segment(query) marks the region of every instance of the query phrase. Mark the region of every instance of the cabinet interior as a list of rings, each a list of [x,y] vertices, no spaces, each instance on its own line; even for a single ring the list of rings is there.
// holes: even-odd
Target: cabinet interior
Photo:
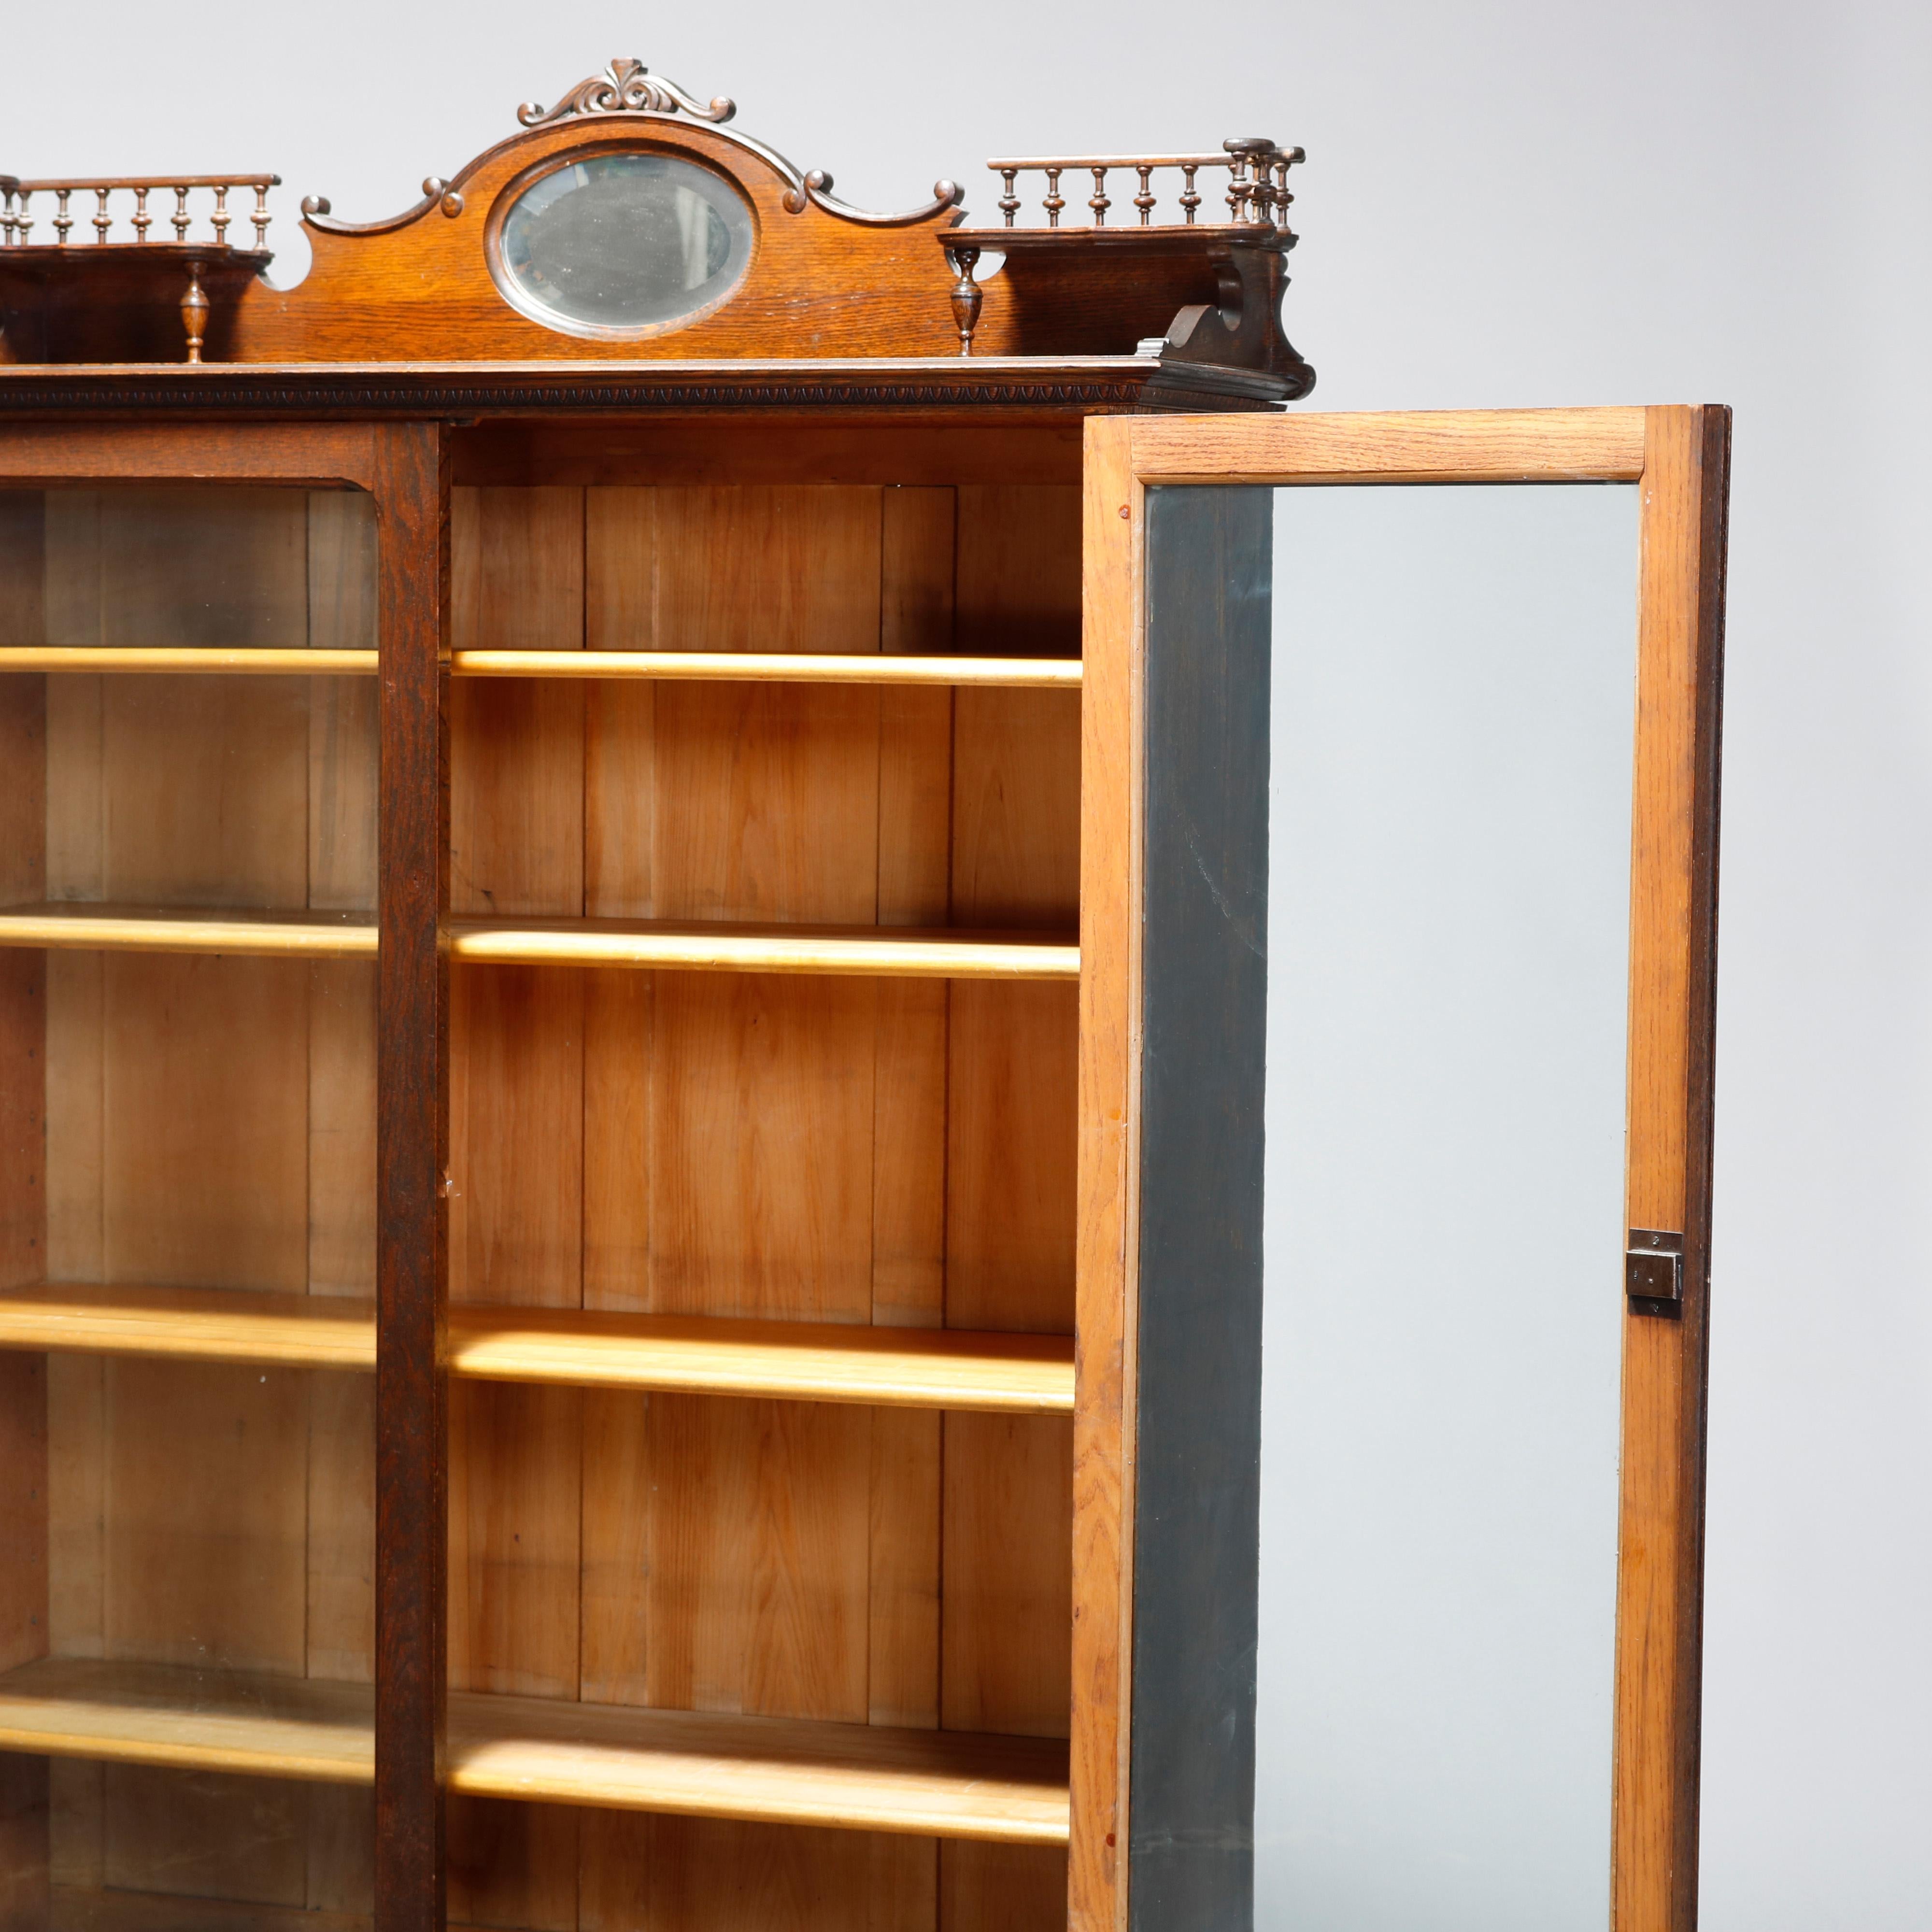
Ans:
[[[158,950],[119,927],[0,946],[8,1185],[0,1292],[76,1310],[147,1294],[162,1325],[216,1294],[278,1319],[327,1297],[370,1324],[376,1262],[377,680],[371,675],[61,670],[0,676],[1,928],[10,920],[272,919],[280,950]],[[676,1318],[1069,1337],[1073,1328],[1077,1007],[1072,980],[472,963],[450,968],[448,1288],[454,1334],[479,1310]],[[608,1386],[458,1369],[448,1396],[448,1666],[454,1727],[508,1698],[1048,1740],[1068,1732],[1072,1458],[1069,1413]],[[1078,688],[458,675],[448,690],[450,917],[1073,935],[1078,917],[1080,700]],[[452,650],[1079,656],[1078,452],[1058,433],[842,429],[823,438],[735,423],[720,433],[458,434],[449,518]],[[374,1378],[230,1336],[232,1360],[90,1343],[0,1352],[6,1429],[23,1452],[5,1504],[39,1573],[16,1581],[0,1664],[77,1699],[173,1699],[182,1736],[226,1698],[270,1716],[298,1680],[353,1731],[374,1670]],[[1043,1928],[1064,1922],[1064,1849],[842,1821],[692,1815],[466,1791],[453,1771],[446,1864],[452,1922],[508,1927]],[[0,644],[365,651],[376,645],[376,522],[369,498],[346,490],[100,487],[0,496]],[[352,1765],[282,1776],[272,1738],[252,1771],[90,1755],[72,1742],[4,1762],[1,1858],[16,1898],[51,1888],[57,1922],[168,1924],[182,1900],[250,1924],[356,1923],[370,1910],[372,1802]]]

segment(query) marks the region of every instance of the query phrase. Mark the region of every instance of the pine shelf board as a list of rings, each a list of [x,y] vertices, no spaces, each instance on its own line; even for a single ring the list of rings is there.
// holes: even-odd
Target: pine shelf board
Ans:
[[[1083,681],[1081,659],[853,653],[477,650],[453,652],[449,660],[452,675],[464,677],[748,682],[1078,689]],[[0,672],[154,674],[375,675],[380,664],[374,649],[111,646],[0,646]]]
[[[812,653],[553,650],[468,650],[452,653],[451,670],[456,676],[807,682],[1078,689],[1083,680],[1081,660],[931,656],[887,653],[835,655]]]
[[[1071,1337],[459,1305],[448,1311],[451,1372],[473,1378],[984,1412],[1072,1414],[1075,1391]]]
[[[376,1351],[374,1304],[367,1299],[260,1291],[58,1283],[0,1292],[0,1348],[327,1369],[374,1370]]]
[[[942,928],[766,927],[620,920],[499,919],[452,920],[448,928],[452,956],[472,963],[581,965],[647,969],[1024,980],[1078,980],[1079,947],[1073,934],[976,932]]]
[[[365,915],[295,910],[152,908],[86,902],[62,902],[14,907],[0,911],[0,946],[85,950],[266,956],[310,958],[375,956],[377,928]]]
[[[1062,1846],[1069,1840],[1068,1752],[1063,1741],[737,1715],[578,1704],[557,1700],[452,1693],[448,1699],[448,1752],[451,1789],[484,1796],[694,1816]]]
[[[452,1374],[475,1379],[986,1412],[1072,1414],[1075,1394],[1071,1337],[459,1305],[448,1310],[448,1361]],[[376,1351],[374,1307],[368,1300],[251,1291],[55,1284],[0,1292],[0,1347],[338,1370],[373,1370]]]
[[[14,646],[0,647],[0,672],[110,673],[162,674],[374,675],[379,667],[376,650],[286,648],[106,646]]]
[[[1079,947],[1071,935],[885,928],[740,927],[722,924],[588,920],[460,920],[448,927],[452,956],[471,963],[568,964],[650,969],[1026,980],[1078,980]],[[374,956],[378,944],[376,925],[359,915],[299,910],[150,908],[75,902],[20,905],[0,911],[0,946],[300,957]]]
[[[448,1786],[474,1795],[686,1815],[1054,1845],[1068,1840],[1067,1748],[1062,1741],[606,1706],[452,1692],[447,1702]],[[374,1695],[368,1685],[92,1660],[40,1659],[0,1675],[0,1749],[37,1754],[366,1785],[374,1778]]]
[[[0,1749],[58,1756],[242,1773],[325,1782],[370,1784],[374,1780],[374,1698],[370,1686],[263,1674],[202,1671],[169,1665],[44,1658],[0,1674]]]

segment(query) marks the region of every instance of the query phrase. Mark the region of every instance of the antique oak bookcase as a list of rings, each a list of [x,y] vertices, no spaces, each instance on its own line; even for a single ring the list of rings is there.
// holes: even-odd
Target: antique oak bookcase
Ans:
[[[1214,154],[998,160],[999,222],[965,226],[952,184],[906,216],[863,214],[670,82],[620,61],[391,220],[354,227],[304,203],[313,269],[286,291],[266,280],[268,176],[0,184],[0,1926],[872,1929],[1222,1928],[1248,1922],[1252,1805],[1270,501],[1286,482],[1642,479],[1646,493],[1633,967],[1631,1226],[1670,1234],[1628,1313],[1615,1858],[1622,1932],[1692,1923],[1717,695],[1727,418],[1694,409],[1354,418],[1278,414],[1313,381],[1280,331],[1292,150],[1243,140]]]

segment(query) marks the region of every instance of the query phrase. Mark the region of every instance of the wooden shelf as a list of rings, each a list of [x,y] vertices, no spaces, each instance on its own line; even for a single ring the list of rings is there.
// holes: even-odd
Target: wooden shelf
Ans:
[[[454,652],[449,661],[453,675],[469,677],[517,677],[874,684],[1078,689],[1083,679],[1081,660],[932,656],[884,653],[835,655],[806,653],[474,650]]]
[[[235,954],[300,957],[374,956],[377,942],[376,926],[364,916],[328,912],[214,909],[200,914],[181,908],[146,908],[76,902],[10,908],[0,913],[0,946],[88,950]]]
[[[982,933],[962,930],[794,926],[749,927],[610,920],[504,920],[452,921],[450,951],[456,959],[478,963],[566,964],[653,969],[973,979],[1078,980],[1080,952],[1074,935],[1045,933]]]
[[[758,927],[597,920],[453,920],[448,928],[452,956],[473,963],[568,964],[648,969],[1014,980],[1078,980],[1080,952],[1071,935],[877,928]],[[299,910],[220,910],[191,916],[181,910],[64,902],[11,908],[0,912],[0,946],[316,957],[374,956],[377,928],[361,915]]]
[[[451,673],[458,677],[796,682],[1078,689],[1082,682],[1082,661],[871,653],[843,655],[774,652],[464,650],[450,655]],[[0,647],[0,672],[158,674],[375,675],[380,660],[376,650],[115,646],[17,646]]]
[[[482,1796],[688,1815],[1053,1845],[1068,1840],[1067,1748],[1062,1742],[451,1693],[447,1706],[449,1788]],[[0,1750],[339,1783],[368,1784],[374,1779],[374,1696],[367,1685],[73,1659],[40,1659],[0,1675]]]
[[[0,672],[137,673],[152,674],[374,675],[379,666],[376,650],[354,650],[104,646],[0,646]]]
[[[0,1348],[208,1361],[235,1361],[284,1366],[371,1370],[376,1360],[374,1304],[366,1299],[253,1291],[59,1283],[0,1292]]]
[[[374,1781],[374,1694],[370,1686],[251,1673],[206,1672],[158,1665],[50,1658],[27,1663],[0,1676],[0,1749],[60,1756],[244,1773],[326,1782],[367,1784]]]
[[[1072,1414],[1075,1393],[1071,1337],[542,1310],[452,1306],[448,1323],[451,1372],[467,1378],[997,1412]]]
[[[450,1372],[477,1379],[1001,1413],[1071,1414],[1075,1391],[1071,1337],[459,1305],[448,1310]],[[364,1300],[255,1292],[57,1284],[0,1294],[0,1347],[366,1371],[375,1365],[376,1335],[374,1305]]]
[[[688,1815],[1062,1846],[1070,1836],[1066,1744],[1052,1740],[605,1706],[452,1693],[448,1698],[448,1757],[451,1788],[480,1795]]]

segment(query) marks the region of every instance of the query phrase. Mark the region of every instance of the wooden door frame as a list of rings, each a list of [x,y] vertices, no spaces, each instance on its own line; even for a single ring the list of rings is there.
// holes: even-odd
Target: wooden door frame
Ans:
[[[1085,430],[1079,1146],[1070,1924],[1078,1932],[1125,1932],[1129,1920],[1137,1292],[1143,894],[1146,491],[1152,485],[1625,482],[1641,490],[1627,1094],[1626,1226],[1682,1234],[1682,1304],[1625,1302],[1612,1785],[1612,1924],[1615,1932],[1693,1932],[1696,1914],[1720,705],[1730,412],[1719,406],[1089,420]]]
[[[379,762],[376,1284],[375,1924],[384,1932],[439,1932],[443,1920],[442,1791],[446,1545],[445,1387],[448,967],[442,928],[447,901],[448,463],[445,428],[434,422],[386,423],[0,423],[0,487],[24,488],[122,484],[202,484],[359,488],[374,499],[377,529]]]

